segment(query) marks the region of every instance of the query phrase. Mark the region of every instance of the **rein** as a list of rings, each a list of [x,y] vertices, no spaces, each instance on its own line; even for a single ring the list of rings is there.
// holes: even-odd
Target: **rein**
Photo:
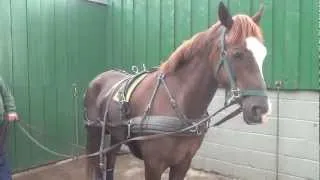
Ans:
[[[236,104],[234,103],[228,105],[221,108],[211,115],[208,116],[200,121],[180,130],[175,132],[168,132],[159,134],[143,136],[140,136],[125,140],[119,143],[113,145],[107,148],[102,149],[102,151],[99,151],[79,157],[75,158],[79,160],[82,159],[92,157],[103,155],[111,151],[124,144],[134,141],[143,141],[155,139],[172,135],[174,135],[177,133],[183,133],[183,132],[191,130],[196,127],[203,123],[210,121],[212,117],[213,117],[224,110]],[[19,128],[32,142],[43,150],[49,153],[59,157],[70,158],[74,158],[74,156],[61,153],[54,151],[42,144],[38,141],[24,128],[20,122],[17,123],[19,124],[17,124]],[[211,127],[216,127],[220,125],[226,121],[234,117],[240,113],[242,108],[238,108],[227,116],[210,126]]]
[[[96,152],[91,154],[89,154],[85,157],[92,157],[97,156],[101,154],[105,154],[111,151],[124,144],[134,141],[143,141],[155,139],[172,135],[174,135],[178,133],[182,133],[193,129],[202,124],[211,120],[211,118],[215,116],[219,113],[231,106],[236,104],[235,102],[221,108],[211,115],[210,115],[203,119],[187,127],[177,131],[173,132],[168,132],[159,134],[140,136],[124,140],[107,148],[103,149],[103,151]],[[230,119],[241,113],[241,107],[240,107],[222,119],[210,126],[211,127],[216,127],[220,125]]]

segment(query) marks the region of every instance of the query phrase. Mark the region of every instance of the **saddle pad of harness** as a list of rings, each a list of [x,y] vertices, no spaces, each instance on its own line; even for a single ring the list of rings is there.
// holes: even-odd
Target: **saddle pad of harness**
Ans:
[[[144,72],[133,76],[130,78],[124,83],[121,86],[114,95],[113,98],[114,101],[118,102],[122,101],[129,102],[131,96],[135,89],[148,74],[147,72]]]

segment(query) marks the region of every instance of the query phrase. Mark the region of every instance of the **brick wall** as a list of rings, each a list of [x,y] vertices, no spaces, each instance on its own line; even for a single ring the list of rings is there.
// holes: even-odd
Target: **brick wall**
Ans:
[[[213,171],[242,179],[255,180],[272,180],[276,179],[277,145],[277,109],[276,92],[269,92],[272,102],[272,116],[267,124],[251,126],[246,125],[242,119],[242,115],[235,118],[216,128],[209,131],[201,148],[195,157],[193,163],[193,168],[209,171]],[[280,92],[279,131],[279,164],[278,162],[279,179],[284,180],[319,180],[319,93],[313,92]],[[216,96],[208,109],[212,112],[222,106],[224,101],[224,92],[218,91]],[[220,119],[221,115],[216,117],[216,120]]]

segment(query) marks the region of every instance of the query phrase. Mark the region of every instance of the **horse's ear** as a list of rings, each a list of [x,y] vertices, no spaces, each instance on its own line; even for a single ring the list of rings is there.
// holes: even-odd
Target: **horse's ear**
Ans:
[[[252,15],[252,20],[257,24],[259,25],[260,23],[261,18],[264,12],[264,7],[262,4],[258,12],[253,16]]]
[[[224,4],[224,3],[220,1],[219,5],[218,16],[219,14],[219,19],[222,25],[224,25],[228,30],[232,28],[233,22],[232,16],[230,14],[227,8]]]

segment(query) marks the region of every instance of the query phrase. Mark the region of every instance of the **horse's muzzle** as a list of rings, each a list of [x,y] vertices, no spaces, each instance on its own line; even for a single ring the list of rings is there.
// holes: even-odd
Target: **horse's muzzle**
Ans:
[[[268,97],[256,96],[251,96],[244,98],[242,101],[243,117],[245,122],[249,125],[259,124],[267,122],[268,116],[270,114],[271,108],[270,104],[268,100]]]

